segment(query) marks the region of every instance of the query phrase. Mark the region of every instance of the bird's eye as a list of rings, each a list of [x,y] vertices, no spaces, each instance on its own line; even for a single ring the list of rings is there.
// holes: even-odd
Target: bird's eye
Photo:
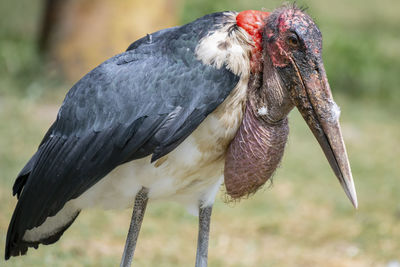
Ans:
[[[289,35],[287,39],[287,42],[291,47],[296,48],[298,47],[300,42],[299,43],[298,37],[294,34],[290,35]]]

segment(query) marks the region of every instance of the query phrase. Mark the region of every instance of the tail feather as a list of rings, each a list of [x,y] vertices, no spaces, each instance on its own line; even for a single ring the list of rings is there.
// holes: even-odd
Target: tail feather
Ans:
[[[17,178],[13,187],[13,192],[19,199],[11,219],[7,234],[5,252],[5,259],[7,260],[12,256],[25,255],[29,247],[37,248],[39,244],[50,244],[56,242],[64,232],[73,222],[79,214],[80,210],[69,203],[56,203],[53,201],[46,201],[49,193],[37,189],[51,187],[51,181],[43,181],[39,184],[34,184],[33,178],[44,177],[49,167],[53,167],[54,163],[53,159],[59,157],[61,153],[64,149],[65,139],[61,138],[50,138],[41,145],[36,153],[24,167]],[[48,176],[53,177],[57,176],[55,171]],[[53,208],[55,204],[60,205],[60,207]]]
[[[72,224],[78,216],[81,211],[68,203],[54,216],[48,217],[42,225],[33,228],[22,233],[15,231],[16,216],[17,218],[19,212],[15,212],[11,220],[7,236],[7,240],[5,252],[5,259],[8,260],[12,256],[25,255],[29,247],[38,248],[39,244],[47,245],[55,243]]]

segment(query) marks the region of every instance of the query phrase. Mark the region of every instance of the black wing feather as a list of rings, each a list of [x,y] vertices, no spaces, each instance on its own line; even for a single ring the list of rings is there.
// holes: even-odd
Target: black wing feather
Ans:
[[[194,51],[200,39],[207,33],[215,30],[215,25],[223,18],[223,14],[214,14],[183,26],[165,30],[152,34],[151,38],[142,38],[130,46],[127,51],[108,60],[83,77],[68,93],[61,107],[56,120],[46,135],[36,153],[21,172],[15,183],[14,192],[20,196],[8,230],[5,258],[26,253],[27,242],[21,241],[25,231],[41,225],[47,217],[55,215],[68,201],[79,196],[117,166],[125,162],[153,154],[152,160],[156,160],[174,149],[226,98],[237,83],[240,78],[224,68],[216,69],[197,60]]]

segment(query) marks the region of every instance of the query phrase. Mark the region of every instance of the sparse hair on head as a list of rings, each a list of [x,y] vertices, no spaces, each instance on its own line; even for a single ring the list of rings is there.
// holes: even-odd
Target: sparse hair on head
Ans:
[[[304,13],[305,13],[308,8],[307,6],[301,6],[297,5],[296,1],[292,1],[294,2],[285,2],[279,7],[274,10],[267,19],[266,23],[268,24],[270,29],[276,29],[277,20],[279,15],[284,11],[289,10],[293,10],[294,12],[298,11]]]
[[[305,12],[308,8],[308,6],[304,5],[299,6],[296,1],[292,1],[294,2],[284,2],[281,7],[281,8],[297,10],[303,12]]]

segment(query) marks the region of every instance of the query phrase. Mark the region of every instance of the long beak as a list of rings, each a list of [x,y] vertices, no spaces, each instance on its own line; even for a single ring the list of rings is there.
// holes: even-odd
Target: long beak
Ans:
[[[292,94],[292,98],[295,104],[319,143],[330,165],[351,202],[356,209],[358,205],[356,192],[345,146],[343,139],[339,122],[340,109],[333,100],[330,88],[322,62],[315,67],[313,72],[307,75],[302,76],[299,68],[293,59],[292,61],[302,85],[296,86],[296,90],[291,90]]]

